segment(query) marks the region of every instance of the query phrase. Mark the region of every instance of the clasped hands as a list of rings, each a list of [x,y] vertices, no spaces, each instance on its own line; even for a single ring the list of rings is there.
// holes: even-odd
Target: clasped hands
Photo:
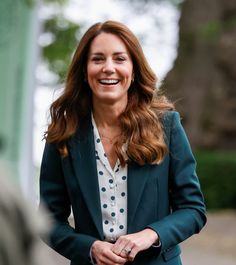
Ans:
[[[93,257],[98,265],[115,265],[113,264],[122,265],[129,261],[133,261],[136,255],[141,251],[147,249],[151,246],[158,240],[158,236],[156,232],[151,229],[148,228],[136,233],[124,235],[119,237],[117,241],[113,244],[105,241],[100,241],[98,240],[94,242],[91,249],[91,253]]]

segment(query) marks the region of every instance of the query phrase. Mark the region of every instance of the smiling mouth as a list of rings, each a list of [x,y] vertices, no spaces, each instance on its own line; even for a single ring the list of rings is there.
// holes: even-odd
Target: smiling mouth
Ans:
[[[99,83],[103,85],[115,85],[119,83],[119,80],[115,79],[103,79],[99,80]]]

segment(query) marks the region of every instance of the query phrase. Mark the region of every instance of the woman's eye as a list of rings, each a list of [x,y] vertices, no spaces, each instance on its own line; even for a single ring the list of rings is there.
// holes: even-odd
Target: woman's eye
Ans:
[[[104,59],[101,57],[94,57],[93,56],[92,61],[97,62],[102,61]]]
[[[125,58],[123,57],[117,57],[116,60],[120,62],[126,61],[125,60]]]

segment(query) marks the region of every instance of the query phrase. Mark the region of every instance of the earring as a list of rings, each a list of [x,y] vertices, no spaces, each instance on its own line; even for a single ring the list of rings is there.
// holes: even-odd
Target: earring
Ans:
[[[133,84],[135,76],[133,72],[132,75],[131,83],[132,82]]]

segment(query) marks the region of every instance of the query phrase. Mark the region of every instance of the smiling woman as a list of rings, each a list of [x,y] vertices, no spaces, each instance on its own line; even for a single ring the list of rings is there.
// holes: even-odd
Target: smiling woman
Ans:
[[[94,262],[99,265],[123,264],[128,263],[143,265],[181,265],[179,243],[200,230],[206,222],[204,202],[195,170],[195,162],[187,139],[180,122],[179,115],[165,96],[158,93],[156,87],[157,79],[146,60],[139,42],[132,32],[123,24],[113,21],[107,21],[103,23],[97,23],[88,29],[82,38],[76,50],[69,69],[64,93],[51,105],[51,122],[45,135],[46,143],[41,167],[40,182],[41,203],[45,202],[54,219],[54,228],[51,233],[50,241],[53,248],[61,254],[70,259],[73,265],[80,264],[88,265]],[[70,227],[68,221],[72,206],[75,228]]]

